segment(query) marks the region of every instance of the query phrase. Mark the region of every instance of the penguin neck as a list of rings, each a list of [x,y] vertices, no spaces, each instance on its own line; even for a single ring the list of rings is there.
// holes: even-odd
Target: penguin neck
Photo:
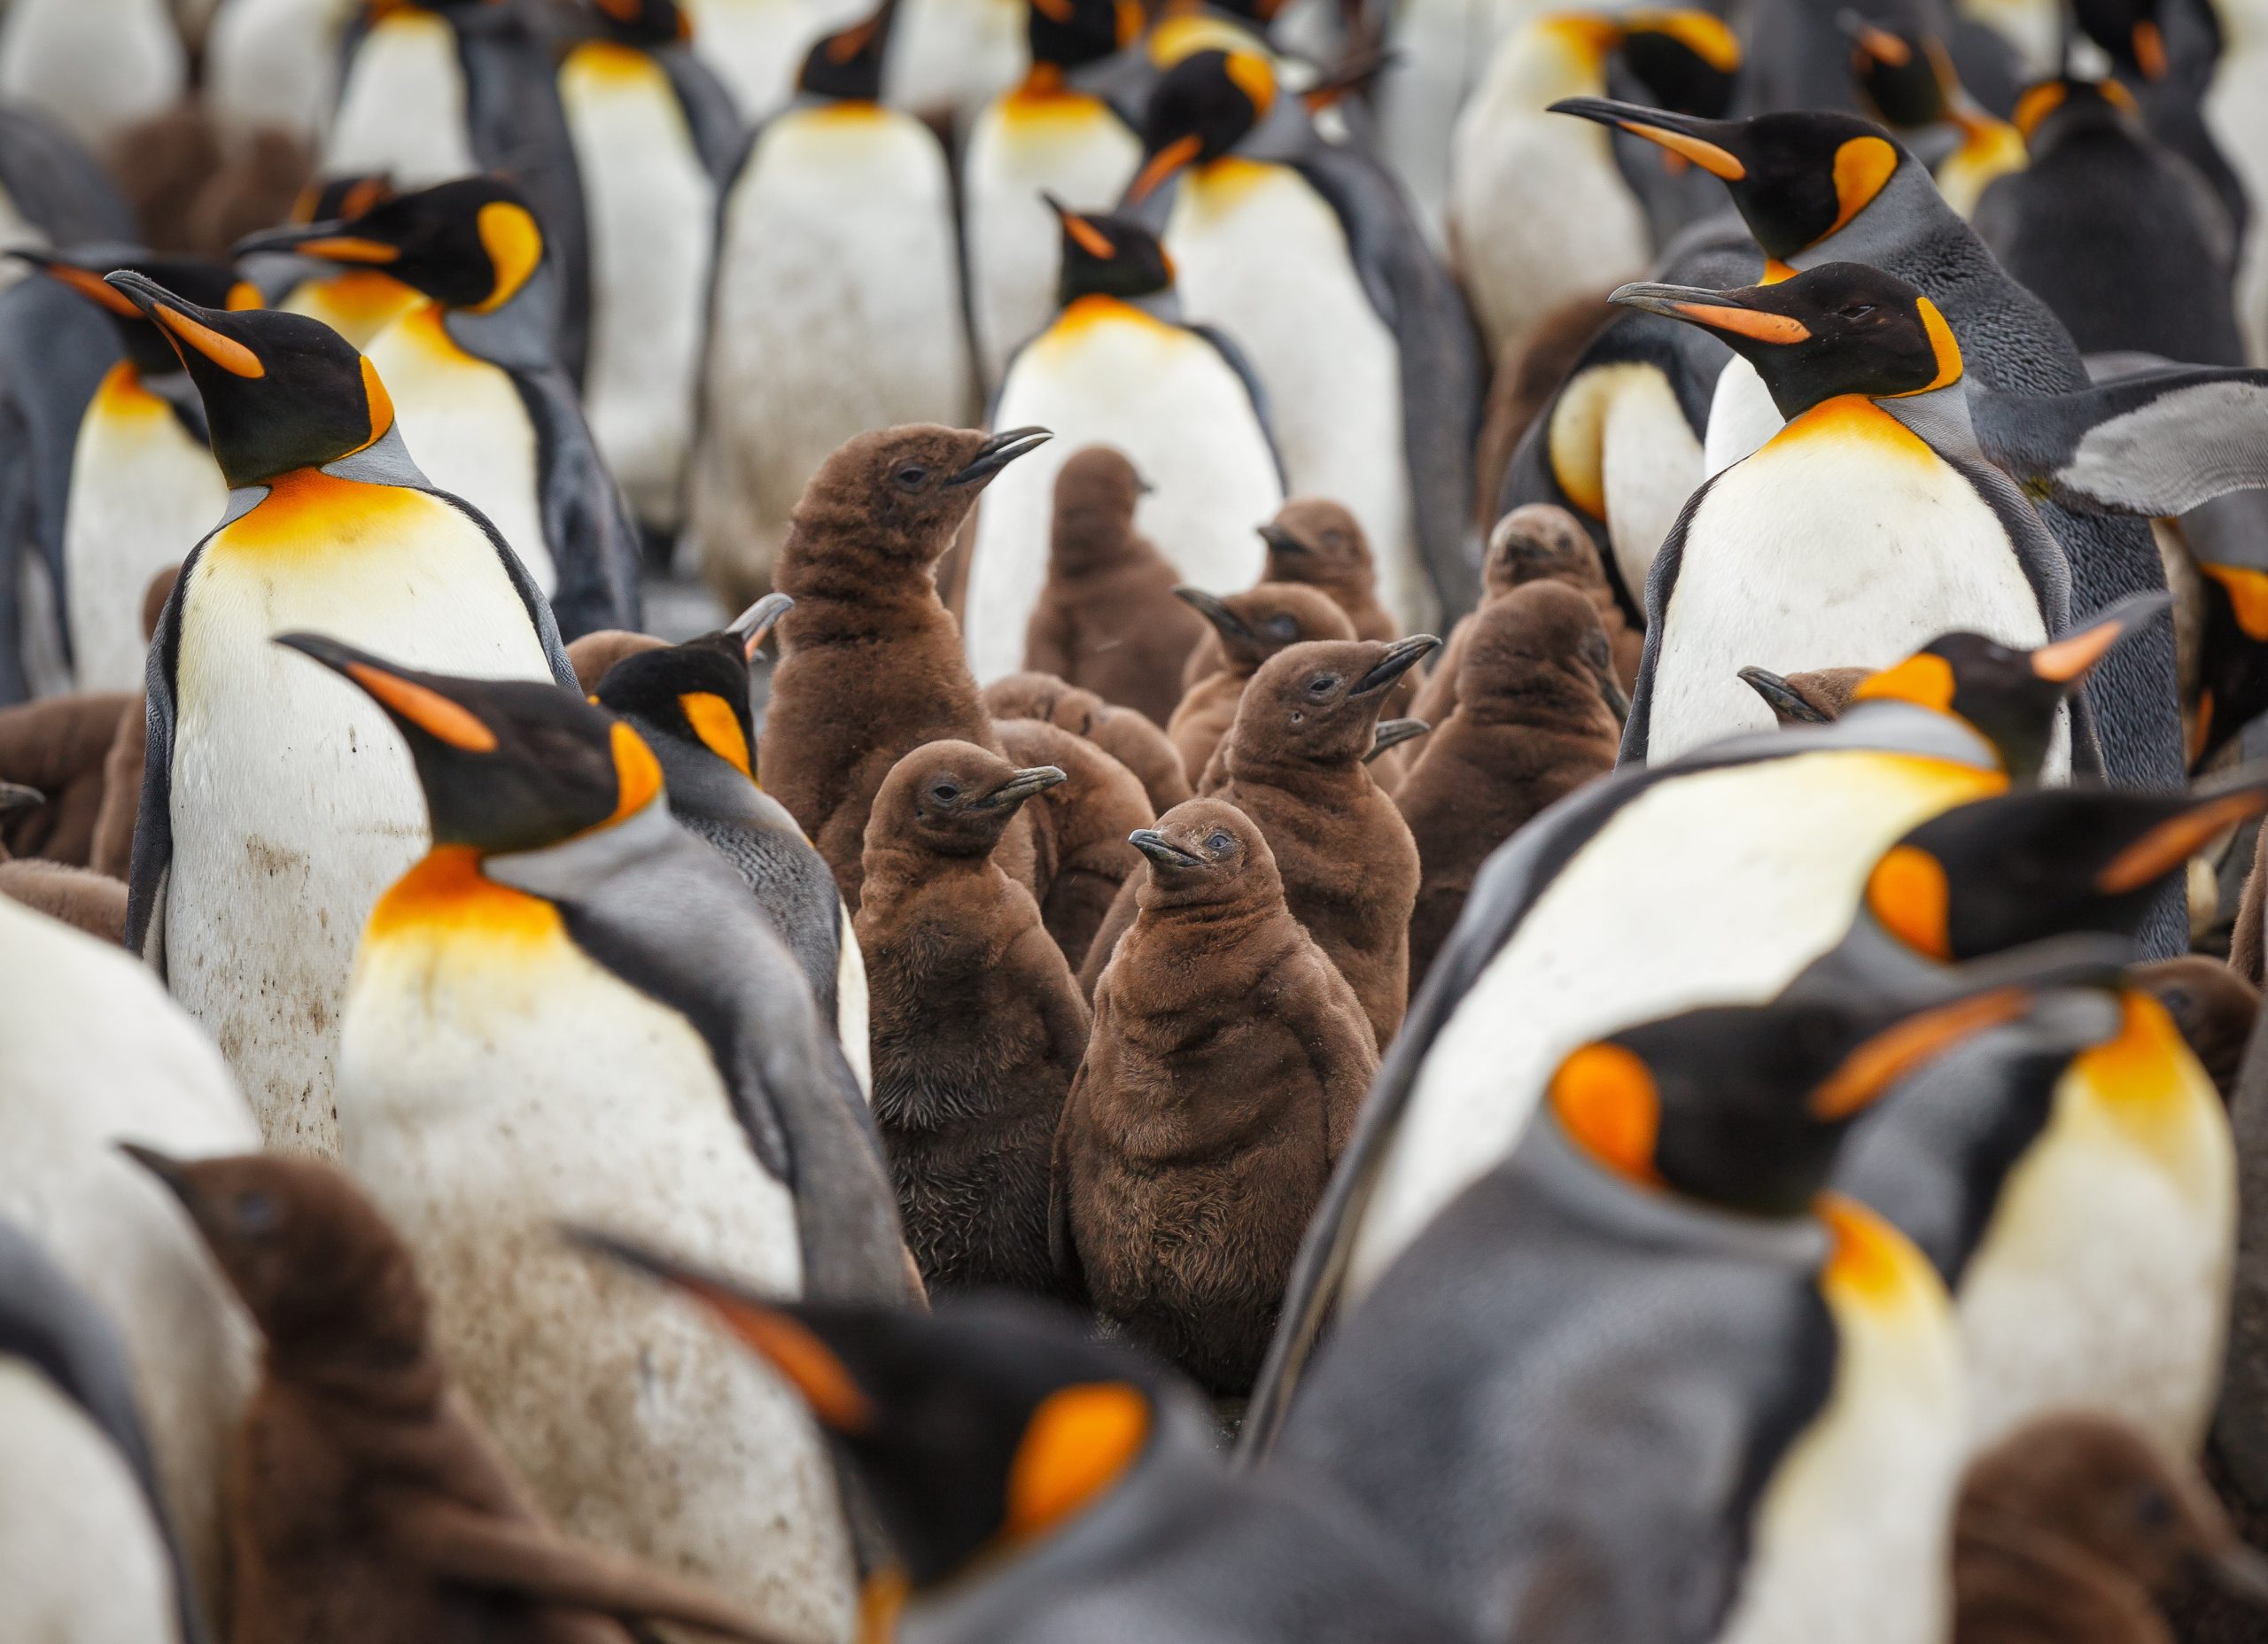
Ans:
[[[1964,377],[1945,386],[1922,393],[1877,399],[1874,404],[1943,456],[1965,459],[1979,465],[1985,461],[1974,425]]]
[[[665,793],[658,793],[642,807],[619,821],[611,821],[548,845],[522,851],[480,854],[478,869],[486,879],[555,904],[586,899],[591,887],[611,878],[641,859],[664,852],[680,841],[703,850],[708,849],[685,834],[671,817]]]
[[[279,492],[287,493],[320,485],[325,479],[392,487],[431,491],[431,484],[411,459],[397,424],[369,446],[315,468],[296,469],[250,485],[230,488],[221,526],[237,523]]]
[[[1200,975],[1188,964],[1191,958],[1236,954],[1242,963],[1268,956],[1294,940],[1299,930],[1288,913],[1279,878],[1267,883],[1241,888],[1238,895],[1216,901],[1184,902],[1164,899],[1154,880],[1146,880],[1137,892],[1137,919],[1127,937],[1138,956],[1153,944],[1165,945],[1172,957],[1170,962],[1144,966],[1143,998],[1149,1006],[1180,1010],[1191,997],[1224,998],[1241,996],[1241,991],[1218,967],[1208,967]]]
[[[1895,270],[1907,262],[1916,244],[1953,229],[1966,232],[1966,226],[1946,202],[1935,182],[1911,155],[1901,151],[1896,168],[1878,193],[1844,226],[1785,260],[1799,271],[1838,261],[1852,261]]]
[[[1102,578],[1142,557],[1135,552],[1135,539],[1130,521],[1095,519],[1095,510],[1084,509],[1059,513],[1051,537],[1051,572],[1064,580]]]
[[[365,1348],[349,1359],[330,1341],[306,1355],[271,1343],[268,1357],[269,1375],[326,1411],[327,1428],[360,1431],[371,1440],[398,1431],[400,1423],[430,1415],[439,1405],[448,1388],[446,1369],[429,1344],[422,1341],[392,1347]]]
[[[708,747],[660,725],[639,714],[625,716],[655,754],[663,769],[666,793],[672,810],[679,815],[760,824],[768,820],[764,793],[755,779]]]
[[[563,311],[563,284],[553,258],[547,253],[522,288],[497,310],[483,314],[463,308],[443,308],[441,326],[450,339],[468,353],[515,373],[534,373],[556,363],[556,344]]]
[[[1221,764],[1230,785],[1255,784],[1281,790],[1308,803],[1340,808],[1362,803],[1379,790],[1362,758],[1371,742],[1339,759],[1324,760],[1301,755],[1293,749],[1249,746],[1231,730]]]
[[[936,592],[934,558],[928,561],[860,541],[873,529],[847,508],[794,523],[781,553],[776,573],[777,587],[796,601],[779,624],[784,644],[794,649],[825,644],[869,643],[928,628],[950,618]]]
[[[1076,326],[1084,321],[1107,317],[1114,309],[1128,309],[1158,322],[1178,328],[1185,325],[1183,306],[1176,287],[1169,286],[1161,290],[1134,295],[1121,295],[1100,291],[1080,291],[1062,302],[1053,326]]]
[[[916,904],[952,900],[963,903],[969,911],[968,925],[972,930],[998,923],[987,916],[1012,896],[1014,883],[996,862],[994,849],[962,855],[945,854],[913,842],[892,839],[872,842],[865,852],[859,914],[880,918]]]

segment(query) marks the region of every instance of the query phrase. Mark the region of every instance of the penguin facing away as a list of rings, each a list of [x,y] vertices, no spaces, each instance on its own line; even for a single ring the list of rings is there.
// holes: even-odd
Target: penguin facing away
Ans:
[[[369,357],[393,395],[405,440],[438,485],[482,510],[549,594],[564,636],[638,624],[641,550],[626,506],[601,455],[573,384],[555,352],[561,267],[525,198],[510,183],[476,176],[385,198],[359,217],[255,235],[237,249],[295,252],[352,267],[377,267],[429,299],[392,322],[369,344]]]
[[[662,764],[671,812],[687,830],[713,846],[737,872],[801,966],[822,1021],[831,1024],[863,1089],[871,1090],[866,972],[847,911],[827,864],[786,810],[756,782],[754,762],[757,737],[750,709],[749,671],[770,628],[793,601],[776,593],[752,606],[726,628],[675,646],[639,651],[618,660],[595,684],[595,700],[637,729]]]
[[[768,592],[797,500],[833,450],[866,430],[917,423],[965,423],[975,395],[947,159],[934,133],[914,117],[879,101],[897,0],[886,0],[875,13],[814,43],[801,72],[798,99],[757,132],[724,190],[690,499],[690,525],[706,580],[734,606]]]
[[[545,1511],[566,1532],[711,1582],[783,1633],[839,1637],[850,1621],[851,1547],[826,1455],[796,1402],[778,1385],[593,1273],[552,1237],[561,1218],[602,1218],[762,1273],[794,1294],[897,1300],[907,1286],[903,1243],[865,1103],[788,954],[729,866],[669,817],[659,763],[633,729],[567,690],[417,672],[315,635],[289,634],[283,643],[341,673],[379,702],[416,764],[435,846],[378,901],[365,928],[344,1014],[338,1088],[346,1165],[402,1234],[429,1285],[436,1339],[473,1404]]]
[[[159,617],[146,679],[147,742],[133,843],[127,942],[159,968],[175,996],[221,1043],[271,1147],[334,1154],[338,1142],[330,1090],[336,1033],[355,934],[378,893],[415,858],[423,833],[414,779],[376,710],[307,677],[267,643],[275,629],[310,621],[425,661],[505,676],[571,680],[548,604],[511,551],[476,511],[431,486],[409,457],[377,369],[326,327],[299,315],[200,308],[130,271],[109,277],[168,335],[202,398],[219,467],[231,488],[227,518],[191,552]]]
[[[971,667],[984,685],[1021,668],[1028,626],[1045,588],[1055,483],[1071,454],[1091,444],[1117,449],[1151,487],[1138,503],[1135,526],[1166,554],[1185,583],[1218,593],[1250,585],[1263,555],[1251,532],[1284,502],[1284,473],[1270,431],[1270,405],[1241,351],[1216,330],[1184,322],[1174,264],[1150,229],[1126,217],[1083,214],[1058,203],[1061,258],[1056,319],[1011,359],[990,415],[993,426],[1045,425],[1062,436],[1059,449],[1007,476],[988,493],[975,526],[961,607]]]

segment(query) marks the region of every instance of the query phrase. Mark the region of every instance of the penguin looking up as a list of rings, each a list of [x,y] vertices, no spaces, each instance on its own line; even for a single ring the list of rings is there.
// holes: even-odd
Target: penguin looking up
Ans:
[[[1890,27],[1845,12],[1837,21],[1852,40],[1852,75],[1877,117],[1903,138],[1915,138],[1918,151],[1934,128],[1946,127],[1953,134],[1952,143],[1930,160],[1932,175],[1947,203],[1964,218],[1973,218],[1984,192],[1998,178],[2023,168],[2027,162],[2023,136],[2016,126],[1984,111],[1962,88],[1949,54],[1937,35]]]
[[[296,314],[204,308],[130,271],[108,276],[167,334],[198,392],[229,499],[226,519],[191,552],[159,616],[146,678],[147,739],[132,850],[127,942],[158,967],[175,997],[222,1046],[272,1148],[335,1155],[338,1132],[330,1096],[337,1030],[355,935],[378,895],[416,856],[423,826],[414,776],[372,703],[315,681],[267,642],[276,629],[309,622],[426,663],[496,676],[571,680],[550,607],[516,555],[477,510],[432,486],[406,450],[385,387],[371,363],[322,323]]]
[[[1338,604],[1319,590],[1295,584],[1262,583],[1244,592],[1218,597],[1191,587],[1177,593],[1207,619],[1221,640],[1214,671],[1190,673],[1205,661],[1204,647],[1192,651],[1184,672],[1184,691],[1166,727],[1193,786],[1200,787],[1231,725],[1250,679],[1267,660],[1293,643],[1355,639],[1352,624]]]
[[[993,1286],[1053,1295],[1060,1288],[1049,1246],[1049,1166],[1064,1097],[1087,1045],[1090,1015],[1065,957],[1044,925],[1038,903],[991,860],[1007,823],[1029,800],[1064,783],[1065,772],[1052,765],[1018,769],[986,748],[951,741],[928,743],[900,760],[877,795],[866,833],[865,890],[857,926],[873,981],[876,1123],[886,1148],[908,1243],[931,1294]]]
[[[1192,795],[1179,755],[1159,725],[1145,715],[1106,702],[1094,693],[1070,686],[1049,674],[1027,672],[1007,676],[985,687],[982,699],[996,719],[1030,718],[1055,725],[1091,741],[1138,777],[1149,798],[1153,815],[1161,815]]]
[[[429,1306],[409,1253],[365,1195],[330,1166],[254,1155],[185,1160],[128,1142],[122,1150],[180,1203],[266,1338],[265,1374],[229,1456],[232,1555],[239,1603],[233,1636],[280,1640],[416,1638],[439,1644],[628,1644],[633,1633],[616,1618],[680,1622],[704,1634],[766,1642],[770,1637],[725,1600],[702,1587],[560,1536],[547,1524],[456,1388],[429,1331]]]
[[[1063,449],[1012,474],[985,499],[968,553],[961,606],[972,667],[985,683],[1020,667],[1031,619],[1045,600],[1058,472],[1079,449],[1099,443],[1121,452],[1151,488],[1138,500],[1135,525],[1170,559],[1181,580],[1218,593],[1250,584],[1263,556],[1251,532],[1284,501],[1284,472],[1271,433],[1270,403],[1238,345],[1208,326],[1184,322],[1172,262],[1150,229],[1127,217],[1084,214],[1054,200],[1062,252],[1055,319],[1014,355],[991,411],[995,426],[1039,423],[1060,433]]]
[[[939,598],[933,574],[980,492],[1001,470],[1047,441],[1048,430],[1026,426],[996,434],[919,425],[863,433],[832,454],[804,491],[777,563],[779,587],[796,602],[779,623],[781,660],[774,673],[762,737],[759,778],[826,857],[848,905],[857,912],[868,806],[889,771],[906,752],[932,741],[961,739],[998,752],[998,745],[962,653],[957,625]],[[1003,869],[1036,891],[1028,825],[1013,825],[1000,849]]]
[[[1029,6],[1025,27],[1031,65],[1020,85],[987,103],[968,130],[963,160],[964,223],[979,364],[987,387],[999,385],[1012,353],[1045,328],[1056,306],[1055,286],[1047,275],[1060,228],[1046,199],[1058,198],[1081,209],[1101,209],[1118,198],[1141,161],[1141,144],[1134,133],[1104,97],[1077,84],[1081,69],[1109,58],[1132,43],[1142,25],[1141,9],[1113,0],[1048,0]]]
[[[638,624],[640,547],[625,504],[600,456],[574,387],[555,353],[559,266],[524,196],[510,182],[475,176],[387,198],[357,218],[262,233],[239,244],[238,253],[284,250],[348,266],[378,268],[429,299],[392,322],[369,344],[369,357],[394,396],[404,438],[436,483],[480,508],[550,595],[564,636]]]
[[[724,190],[687,520],[704,579],[730,606],[746,603],[773,587],[800,495],[837,447],[865,430],[910,423],[964,424],[975,407],[949,162],[936,135],[913,114],[881,105],[883,73],[899,5],[884,0],[874,12],[813,43],[803,66],[796,101],[757,130]]]
[[[105,283],[105,275],[124,268],[138,273],[202,306],[235,310],[259,306],[258,293],[223,263],[198,259],[109,255],[98,251],[54,254],[19,250],[13,255],[101,309],[117,330],[125,356],[105,376],[78,424],[62,521],[62,599],[73,678],[80,690],[123,690],[136,687],[146,667],[148,647],[139,621],[141,592],[154,572],[175,563],[224,513],[228,489],[214,462],[198,395],[165,336],[124,293]]]
[[[251,252],[237,259],[246,275],[268,293],[268,306],[322,321],[358,349],[364,349],[394,320],[423,302],[418,291],[375,266],[338,264],[293,252]],[[294,224],[338,221],[359,217],[395,192],[389,176],[375,174],[330,178],[310,187],[295,205],[289,221]]]
[[[633,728],[567,689],[415,671],[322,637],[293,632],[278,643],[342,675],[377,702],[415,764],[429,809],[432,849],[389,889],[369,916],[343,1015],[339,1080],[343,1163],[395,1226],[426,1277],[437,1346],[539,1504],[567,1532],[710,1581],[784,1634],[827,1637],[849,1625],[853,1556],[841,1501],[818,1436],[786,1392],[636,1296],[615,1298],[551,1233],[562,1217],[597,1217],[750,1270],[788,1293],[897,1301],[907,1291],[903,1241],[865,1102],[790,954],[731,867],[670,817],[658,761]]]
[[[754,756],[758,739],[750,708],[750,671],[772,626],[793,601],[777,593],[757,602],[727,627],[673,647],[641,650],[614,663],[595,684],[595,701],[632,725],[661,762],[671,812],[687,830],[710,843],[733,865],[799,964],[822,1021],[831,1025],[861,1086],[871,1090],[866,975],[848,912],[827,865],[785,809],[756,782]]]
[[[1226,1644],[1375,1644],[1386,1639],[1476,1644],[1441,1608],[1397,1539],[1355,1516],[1325,1479],[1287,1465],[1238,1473],[1223,1465],[1215,1421],[1194,1387],[1146,1355],[1091,1339],[1066,1314],[1006,1295],[944,1298],[934,1313],[777,1299],[615,1237],[582,1234],[591,1248],[680,1291],[798,1387],[866,1480],[901,1563],[868,1578],[868,1610],[880,1635],[914,1644],[1107,1644],[1112,1639],[1181,1637],[1195,1627]]]
[[[1308,101],[1332,96],[1331,81],[1301,94],[1280,84],[1268,59],[1250,52],[1203,50],[1181,59],[1159,81],[1144,114],[1144,163],[1121,206],[1161,227],[1190,314],[1221,327],[1248,356],[1268,397],[1290,492],[1337,497],[1360,518],[1379,561],[1381,595],[1406,631],[1461,613],[1472,601],[1472,560],[1467,549],[1472,437],[1479,428],[1482,364],[1463,299],[1428,246],[1392,180],[1370,159],[1317,136]]]

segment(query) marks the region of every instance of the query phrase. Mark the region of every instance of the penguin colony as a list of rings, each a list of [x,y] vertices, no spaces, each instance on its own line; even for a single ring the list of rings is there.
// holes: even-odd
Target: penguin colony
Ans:
[[[1777,0],[1601,11],[1433,0],[5,0],[0,55],[0,1638],[51,1644],[2227,1644],[2268,1637],[2268,4],[2262,0]]]

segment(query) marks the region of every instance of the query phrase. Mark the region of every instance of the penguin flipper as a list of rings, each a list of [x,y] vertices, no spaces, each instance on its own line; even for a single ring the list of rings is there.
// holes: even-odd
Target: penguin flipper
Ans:
[[[718,77],[687,47],[667,47],[655,52],[656,59],[669,78],[691,133],[695,149],[704,168],[720,190],[734,174],[744,151],[745,135],[737,109]]]
[[[2254,368],[2185,367],[2152,371],[2052,395],[2002,393],[1970,389],[1972,419],[1984,453],[2030,492],[2078,512],[2163,517],[2181,514],[2233,491],[2268,488],[2268,371]]]
[[[163,905],[172,856],[170,783],[177,721],[176,681],[183,607],[210,536],[190,554],[161,610],[145,669],[146,741],[130,859],[124,944],[164,974]]]
[[[551,602],[561,633],[570,639],[605,629],[638,630],[641,620],[638,578],[643,554],[629,507],[601,457],[572,385],[562,372],[512,373],[536,434],[540,460],[539,478],[545,533],[553,553],[558,586]]]
[[[1682,564],[1682,549],[1695,511],[1715,482],[1713,477],[1694,492],[1657,552],[1649,572],[1645,597],[1646,624],[1638,674],[1628,694],[1629,707],[1617,762],[1619,767],[1643,767],[1648,758],[1651,702],[1666,625],[1665,619]]]

